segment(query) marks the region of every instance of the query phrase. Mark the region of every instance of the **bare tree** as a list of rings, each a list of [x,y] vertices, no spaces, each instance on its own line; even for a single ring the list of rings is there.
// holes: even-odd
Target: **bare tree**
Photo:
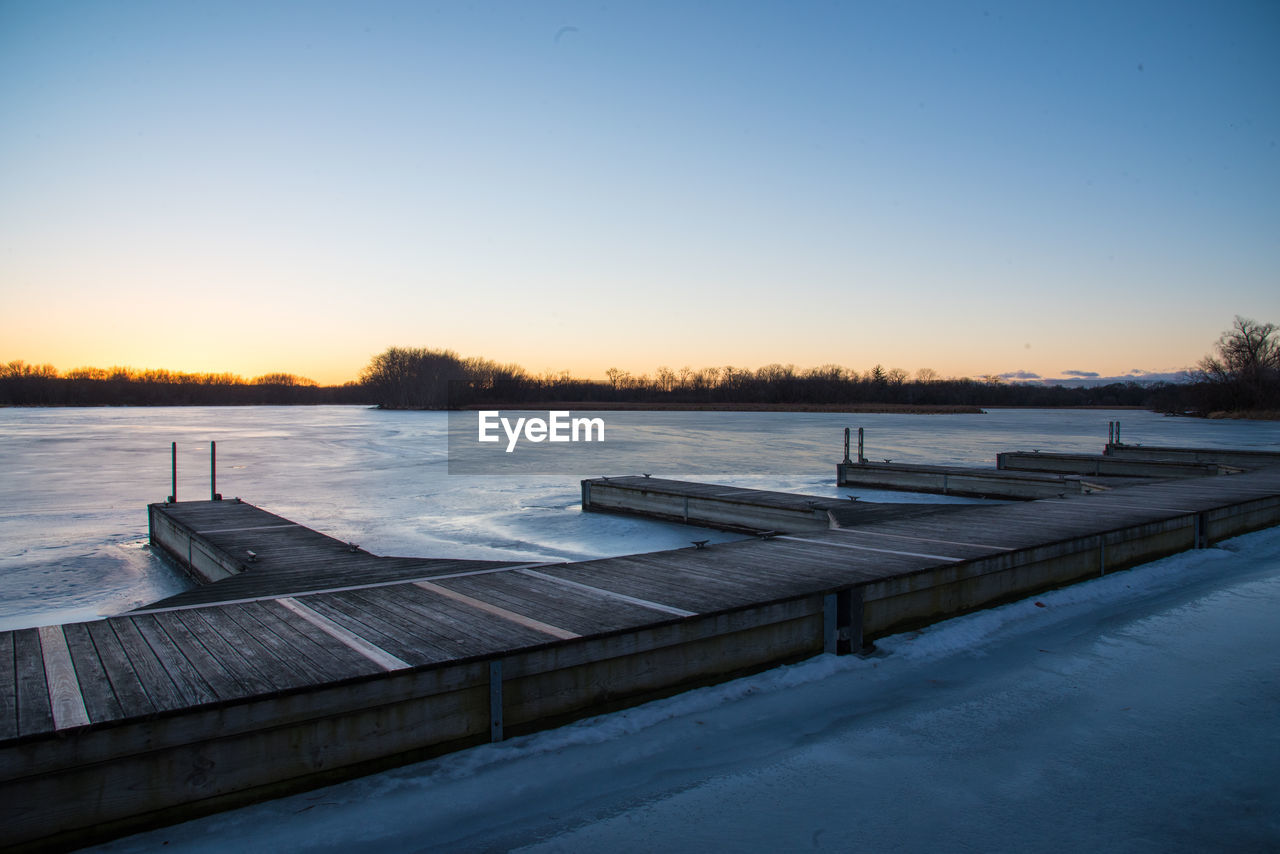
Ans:
[[[1277,326],[1272,323],[1263,323],[1237,315],[1231,329],[1222,333],[1215,345],[1215,354],[1204,357],[1197,366],[1196,378],[1203,382],[1219,386],[1229,391],[1233,408],[1247,409],[1271,404],[1280,399],[1280,336],[1276,336]]]

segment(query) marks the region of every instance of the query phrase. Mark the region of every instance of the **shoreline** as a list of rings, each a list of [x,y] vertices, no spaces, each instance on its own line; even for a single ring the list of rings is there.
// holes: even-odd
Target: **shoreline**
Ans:
[[[880,404],[870,404],[712,403],[666,403],[571,401],[535,401],[531,402],[499,402],[465,405],[450,411],[471,411],[497,409],[520,410],[548,410],[556,409],[590,411],[709,411],[732,412],[806,412],[912,414],[986,414],[983,407],[966,405]]]

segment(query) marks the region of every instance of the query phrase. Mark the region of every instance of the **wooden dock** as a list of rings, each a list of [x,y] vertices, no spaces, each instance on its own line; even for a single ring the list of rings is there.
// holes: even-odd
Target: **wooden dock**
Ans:
[[[752,534],[814,530],[943,512],[958,505],[909,503],[877,503],[852,501],[846,498],[834,498],[647,477],[596,477],[581,482],[583,511],[619,513]]]
[[[191,564],[225,570],[225,579],[129,614],[98,621],[0,632],[0,838],[9,846],[42,850],[79,845],[554,725],[824,652],[855,651],[872,638],[1280,523],[1280,466],[1237,475],[1142,483],[1083,496],[998,505],[970,505],[910,518],[869,518],[840,527],[665,552],[551,565],[505,564],[378,558],[249,505],[224,500],[151,506],[156,542]]]
[[[1043,453],[1034,452],[1006,452],[997,455],[997,469],[1007,471],[1060,473],[1094,477],[1125,477],[1170,478],[1226,475],[1239,473],[1242,469],[1217,462],[1184,461],[1164,459],[1140,459],[1123,456],[1100,454]]]
[[[1182,462],[1222,465],[1248,470],[1274,465],[1280,465],[1280,451],[1241,449],[1216,449],[1141,445],[1109,443],[1105,446],[1104,454],[1109,457],[1131,460]]]
[[[842,487],[913,492],[1004,500],[1031,500],[1089,494],[1120,486],[1132,486],[1132,479],[1108,477],[1084,477],[1074,474],[986,469],[973,466],[954,466],[884,462],[878,463],[865,460],[860,462],[842,462],[837,465],[837,484]]]
[[[510,566],[510,562],[385,557],[372,555],[355,544],[339,540],[238,500],[184,502],[150,505],[148,509],[150,541],[203,585],[151,605],[155,608],[277,596],[354,585],[363,586],[424,579],[438,574]]]

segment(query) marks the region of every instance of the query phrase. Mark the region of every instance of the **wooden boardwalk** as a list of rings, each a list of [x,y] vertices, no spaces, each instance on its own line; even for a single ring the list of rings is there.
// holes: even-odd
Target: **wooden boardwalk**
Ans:
[[[1255,449],[1216,449],[1126,444],[1111,442],[1105,446],[1104,455],[1120,459],[1208,463],[1231,466],[1247,470],[1280,464],[1280,451]]]
[[[856,502],[848,499],[745,488],[706,483],[670,480],[645,476],[594,478],[582,481],[582,507],[584,511],[628,514],[709,527],[753,533],[802,529],[823,529],[944,512],[958,505],[927,503]]]
[[[1092,476],[1043,470],[1029,471],[929,464],[864,461],[858,462],[842,462],[837,465],[837,485],[853,488],[892,490],[1004,500],[1031,500],[1089,494],[1113,488],[1132,486],[1136,481],[1131,477]]]
[[[149,607],[158,608],[280,595],[345,586],[379,584],[425,578],[444,573],[509,566],[512,562],[386,557],[373,555],[355,545],[333,538],[239,500],[182,502],[149,507],[153,542],[191,572],[193,564],[215,565],[223,571],[217,578],[197,577],[201,581],[217,581],[173,596]],[[167,530],[173,530],[179,535],[165,537]]]
[[[1136,477],[1157,478],[1214,476],[1238,473],[1242,469],[1217,462],[1204,462],[1163,459],[1144,459],[1106,454],[1046,453],[1034,452],[1005,452],[997,455],[997,469],[1003,472],[1011,471],[1061,473],[1095,477]]]
[[[970,505],[904,519],[883,515],[832,528],[656,553],[547,565],[380,558],[244,503],[225,501],[152,505],[153,520],[185,534],[194,559],[227,571],[225,579],[129,614],[83,623],[0,632],[0,840],[36,846],[78,844],[557,723],[829,650],[959,613],[1280,522],[1280,466],[1244,474],[1140,484],[1091,495],[1003,505]]]

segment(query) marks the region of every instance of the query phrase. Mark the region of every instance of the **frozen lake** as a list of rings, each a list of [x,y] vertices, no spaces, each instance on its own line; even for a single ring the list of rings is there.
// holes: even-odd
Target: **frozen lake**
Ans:
[[[577,475],[476,476],[447,474],[447,415],[437,412],[384,412],[361,407],[179,407],[165,408],[1,409],[0,429],[0,630],[85,619],[119,613],[187,588],[189,582],[148,550],[145,506],[169,494],[169,442],[179,443],[179,499],[208,498],[208,441],[218,441],[219,490],[383,555],[550,561],[571,560],[680,547],[693,538],[730,537],[668,524],[580,512]],[[1129,443],[1280,449],[1280,424],[1165,418],[1148,412],[1088,410],[992,410],[982,415],[898,415],[818,413],[600,412],[610,426],[606,440],[630,449],[625,464],[664,476],[826,495],[855,494],[832,485],[846,427],[866,427],[868,457],[901,461],[993,465],[997,451],[1035,448],[1099,453],[1106,438],[1108,421],[1120,419]],[[902,493],[858,492],[864,500],[907,500]],[[635,474],[615,469],[593,474]]]

